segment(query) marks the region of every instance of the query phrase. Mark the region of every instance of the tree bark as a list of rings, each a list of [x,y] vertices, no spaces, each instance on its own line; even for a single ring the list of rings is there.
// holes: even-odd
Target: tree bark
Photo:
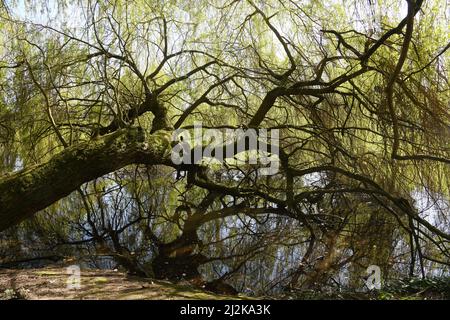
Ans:
[[[158,131],[152,134],[147,134],[140,128],[135,127],[122,129],[110,134],[96,138],[91,141],[68,147],[48,161],[25,169],[16,173],[0,178],[0,232],[20,222],[68,195],[82,184],[131,164],[159,164],[171,165],[170,156],[170,146],[171,132],[163,130]]]

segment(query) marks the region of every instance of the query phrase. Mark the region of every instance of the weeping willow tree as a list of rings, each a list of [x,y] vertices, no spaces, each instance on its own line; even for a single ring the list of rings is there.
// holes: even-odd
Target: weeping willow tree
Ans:
[[[199,278],[207,272],[213,283],[234,277],[233,285],[243,291],[256,273],[259,280],[273,277],[262,284],[260,290],[270,290],[279,285],[311,287],[325,283],[338,274],[350,273],[349,282],[358,282],[368,264],[382,265],[383,275],[428,275],[437,267],[446,271],[450,262],[449,185],[450,142],[449,83],[449,7],[445,0],[365,1],[215,1],[151,1],[68,1],[60,2],[34,1],[5,1],[1,13],[0,82],[0,227],[5,243],[24,236],[42,239],[41,246],[56,242],[75,245],[94,243],[89,249],[108,254],[130,272],[162,278]],[[220,133],[232,129],[279,129],[279,141],[270,149],[281,166],[274,175],[260,175],[260,166],[239,161],[238,149],[224,162],[176,163],[172,160],[173,138],[179,130],[194,133],[197,124]],[[208,142],[200,141],[200,149]]]

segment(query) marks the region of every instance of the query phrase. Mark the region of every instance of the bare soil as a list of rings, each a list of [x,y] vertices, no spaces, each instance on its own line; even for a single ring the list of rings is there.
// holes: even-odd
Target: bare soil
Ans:
[[[146,299],[174,300],[187,299],[211,299],[215,300],[226,299],[241,299],[246,297],[240,296],[230,296],[220,295],[200,290],[188,284],[175,284],[170,282],[129,276],[119,271],[107,270],[81,270],[80,288],[71,288],[67,285],[70,280],[70,275],[65,268],[57,267],[52,268],[32,269],[0,269],[0,299],[29,299],[40,300],[87,299],[91,300]]]

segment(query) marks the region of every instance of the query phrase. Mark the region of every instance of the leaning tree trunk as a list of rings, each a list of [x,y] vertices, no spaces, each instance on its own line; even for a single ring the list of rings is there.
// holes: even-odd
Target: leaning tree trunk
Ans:
[[[184,279],[198,281],[201,279],[201,275],[197,269],[206,262],[206,257],[198,253],[194,253],[199,241],[196,231],[188,234],[184,234],[175,240],[169,243],[159,245],[157,256],[152,260],[152,267],[155,277],[160,279],[179,280]]]
[[[158,246],[158,253],[152,262],[152,268],[154,276],[159,279],[168,279],[174,281],[183,280],[187,280],[196,286],[220,294],[234,295],[238,293],[231,285],[227,284],[221,279],[217,279],[209,282],[205,281],[199,271],[199,267],[209,261],[207,257],[200,253],[195,253],[200,241],[197,234],[197,230],[204,221],[200,210],[195,215],[190,215],[185,223],[182,235],[170,243],[164,244],[160,243]]]
[[[16,173],[0,178],[0,232],[18,223],[66,196],[84,183],[133,163],[156,164],[162,164],[171,165],[170,158],[170,132],[162,130],[150,135],[146,135],[141,128],[126,128],[108,135],[102,136],[91,141],[74,145],[65,149],[45,163],[39,164]]]

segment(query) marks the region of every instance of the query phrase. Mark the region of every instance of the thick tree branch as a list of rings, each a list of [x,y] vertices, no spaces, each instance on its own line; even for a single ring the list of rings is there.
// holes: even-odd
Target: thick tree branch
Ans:
[[[163,130],[151,135],[146,135],[141,128],[122,129],[89,142],[76,145],[69,147],[46,162],[7,176],[0,180],[0,232],[16,224],[71,193],[84,183],[133,163],[154,164],[170,164],[170,133]]]

